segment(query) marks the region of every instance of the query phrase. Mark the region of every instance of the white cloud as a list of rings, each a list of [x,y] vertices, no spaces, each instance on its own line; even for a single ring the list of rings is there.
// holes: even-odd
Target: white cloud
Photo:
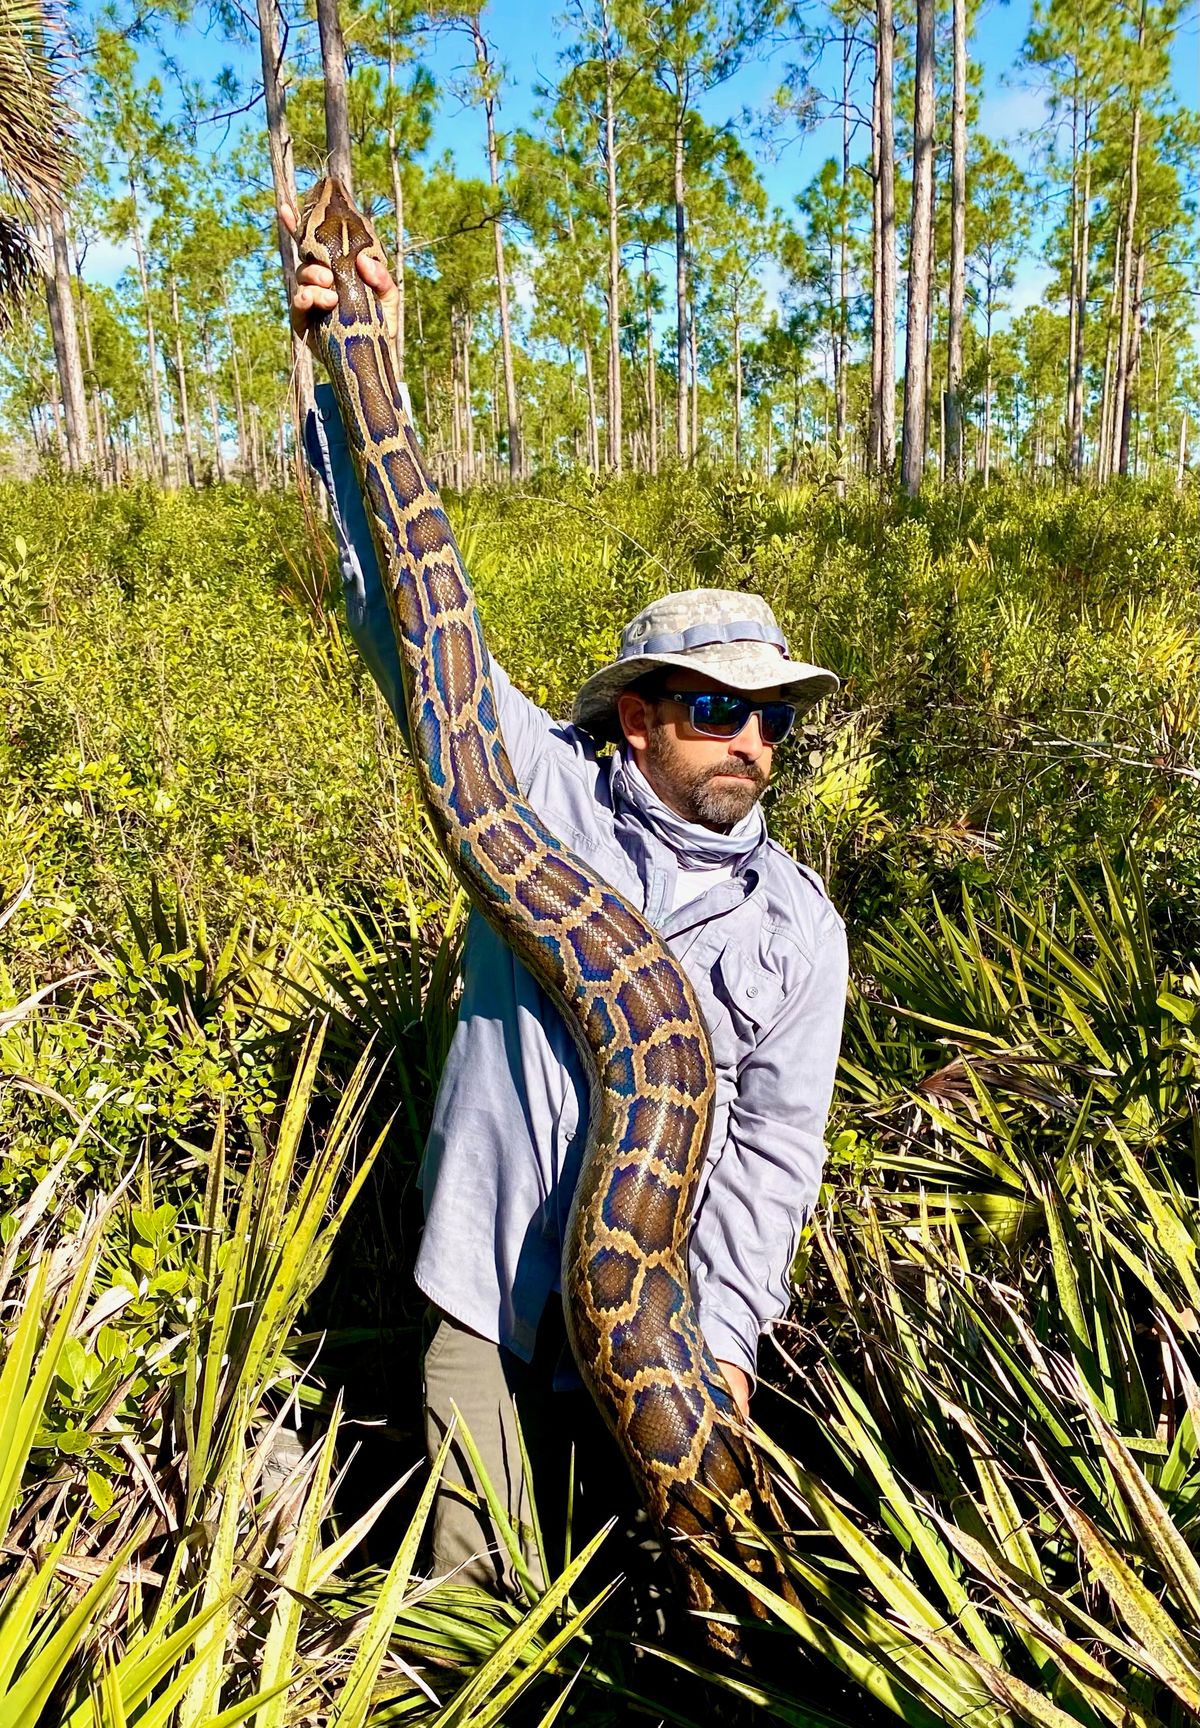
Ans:
[[[1000,142],[1015,143],[1019,135],[1038,129],[1046,124],[1048,116],[1045,94],[1040,90],[1024,86],[1000,86],[984,90],[980,103],[980,122],[983,132],[989,137]]]
[[[84,277],[91,283],[113,287],[125,270],[135,267],[136,257],[131,241],[114,242],[99,236],[90,242],[84,261]]]

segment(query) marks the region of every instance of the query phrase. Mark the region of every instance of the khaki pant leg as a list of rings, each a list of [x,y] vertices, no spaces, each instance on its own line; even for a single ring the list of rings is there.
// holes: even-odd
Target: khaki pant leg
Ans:
[[[434,1460],[456,1408],[467,1426],[495,1493],[512,1521],[528,1524],[529,1511],[512,1400],[525,1366],[509,1353],[443,1314],[430,1340],[423,1362],[426,1439],[430,1462]],[[483,1505],[478,1511],[450,1492],[437,1494],[433,1514],[433,1569],[435,1577],[454,1572],[457,1580],[507,1595],[520,1593],[508,1551]],[[468,1486],[483,1497],[465,1449],[454,1442],[444,1468],[442,1481]],[[524,1556],[535,1579],[540,1580],[540,1568],[532,1539],[523,1541]]]

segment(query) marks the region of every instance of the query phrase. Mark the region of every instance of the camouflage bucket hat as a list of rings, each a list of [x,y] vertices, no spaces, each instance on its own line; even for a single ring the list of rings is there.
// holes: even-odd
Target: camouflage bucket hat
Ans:
[[[621,733],[615,705],[622,691],[659,666],[699,671],[742,694],[778,688],[782,698],[805,707],[839,688],[838,676],[823,667],[791,660],[787,643],[768,604],[756,595],[728,590],[696,589],[665,596],[645,608],[623,630],[617,659],[592,675],[579,690],[572,715],[576,723],[600,739],[619,740]]]

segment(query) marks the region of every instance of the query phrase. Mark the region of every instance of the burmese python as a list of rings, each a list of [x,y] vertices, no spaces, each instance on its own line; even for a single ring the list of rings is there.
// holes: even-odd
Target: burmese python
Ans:
[[[393,351],[378,301],[354,268],[360,251],[387,262],[379,243],[336,179],[324,179],[305,198],[298,240],[302,261],[325,264],[334,274],[339,306],[310,320],[314,338],[331,376],[385,583],[403,674],[413,756],[440,840],[471,897],[564,1013],[588,1066],[591,1095],[587,1147],[563,1248],[562,1289],[568,1336],[583,1378],[622,1447],[650,1513],[674,1542],[693,1607],[711,1615],[764,1610],[704,1556],[709,1545],[761,1575],[763,1552],[738,1540],[739,1510],[779,1533],[781,1523],[763,1461],[741,1426],[718,1366],[702,1339],[689,1289],[685,1262],[692,1204],[709,1137],[716,1076],[708,1034],[688,976],[647,921],[553,835],[527,803],[510,766],[499,727],[486,650],[469,580],[397,382]],[[743,1654],[738,1626],[709,1618],[709,1641],[730,1656]],[[778,1567],[768,1561],[773,1587],[787,1589]]]

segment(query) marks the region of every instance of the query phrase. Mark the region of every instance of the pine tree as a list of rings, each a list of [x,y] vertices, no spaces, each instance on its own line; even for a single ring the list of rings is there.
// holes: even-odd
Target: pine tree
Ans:
[[[917,0],[916,68],[914,102],[912,202],[909,232],[909,259],[901,475],[903,487],[913,497],[919,492],[925,462],[926,440],[928,329],[931,299],[930,248],[932,229],[934,100],[934,0]]]
[[[674,220],[676,341],[676,453],[683,462],[690,458],[688,379],[690,358],[686,156],[687,130],[694,103],[704,94],[728,80],[762,39],[773,11],[766,0],[627,0],[626,34],[633,50],[666,97],[670,156],[670,199]]]

